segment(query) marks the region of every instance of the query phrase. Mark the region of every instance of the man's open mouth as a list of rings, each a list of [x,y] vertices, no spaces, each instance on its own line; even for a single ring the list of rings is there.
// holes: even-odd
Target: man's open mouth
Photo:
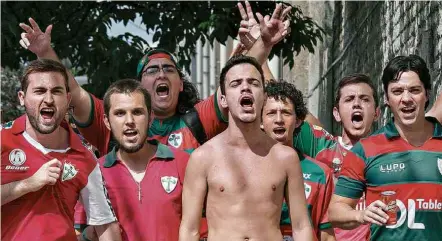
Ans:
[[[169,92],[169,86],[166,84],[162,83],[162,84],[157,85],[156,90],[156,94],[159,96],[168,96]]]

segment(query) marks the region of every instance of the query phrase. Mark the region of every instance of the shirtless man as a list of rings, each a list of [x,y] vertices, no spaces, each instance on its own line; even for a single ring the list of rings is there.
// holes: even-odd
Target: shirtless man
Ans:
[[[183,193],[183,214],[180,229],[180,241],[198,240],[199,236],[198,229],[200,224],[201,214],[205,198],[207,198],[206,216],[208,221],[209,233],[208,240],[212,241],[221,240],[283,240],[279,225],[282,205],[284,197],[289,205],[293,231],[293,236],[298,240],[312,240],[312,229],[308,218],[301,170],[298,156],[293,149],[278,143],[260,130],[260,118],[264,100],[263,72],[261,67],[255,59],[241,55],[232,58],[227,62],[221,73],[220,81],[222,106],[229,109],[229,124],[226,130],[193,152],[189,161],[186,171]]]

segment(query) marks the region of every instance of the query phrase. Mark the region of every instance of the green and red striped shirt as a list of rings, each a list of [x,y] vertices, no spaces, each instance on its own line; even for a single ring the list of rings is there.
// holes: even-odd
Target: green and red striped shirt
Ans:
[[[412,146],[401,137],[392,121],[371,136],[363,139],[354,146],[344,159],[342,170],[335,191],[337,195],[354,199],[359,199],[365,192],[367,205],[379,199],[382,191],[395,191],[397,204],[400,210],[397,215],[397,221],[396,225],[383,226],[371,225],[367,240],[442,240],[442,126],[433,118],[426,118],[434,123],[433,137],[419,147]]]

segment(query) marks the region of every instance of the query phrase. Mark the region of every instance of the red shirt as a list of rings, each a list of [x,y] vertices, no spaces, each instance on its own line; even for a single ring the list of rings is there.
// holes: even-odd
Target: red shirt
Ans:
[[[121,227],[123,240],[128,240],[132,241],[139,240],[169,241],[178,240],[179,228],[181,220],[182,206],[182,192],[185,169],[190,155],[183,151],[161,144],[156,141],[149,142],[158,146],[155,156],[149,162],[147,166],[145,175],[140,183],[136,182],[127,168],[117,157],[115,148],[105,156],[99,159],[109,196]]]
[[[115,216],[106,197],[101,173],[92,153],[85,148],[78,137],[64,121],[60,127],[69,131],[69,148],[65,150],[51,150],[44,147],[25,132],[26,126],[26,116],[22,116],[17,119],[2,126],[1,135],[1,185],[29,178],[44,164],[55,157],[62,162],[62,171],[60,179],[55,185],[47,185],[35,192],[31,192],[1,206],[1,234],[2,240],[22,240],[26,241],[33,240],[58,240],[62,241],[77,240],[73,227],[74,219],[74,207],[80,196],[84,204],[90,225],[100,225],[110,223],[116,220]]]
[[[174,116],[161,120],[155,118],[153,119],[148,132],[149,139],[154,139],[165,145],[172,146],[176,148],[190,153],[200,145],[188,127],[179,115]],[[104,108],[103,101],[97,98],[91,94],[91,112],[87,123],[79,123],[74,121],[78,129],[88,142],[97,148],[102,156],[108,153],[108,144],[110,140],[111,134],[110,130],[104,125]],[[196,104],[195,108],[198,114],[208,140],[210,139],[223,131],[227,126],[218,107],[216,94],[215,94]]]

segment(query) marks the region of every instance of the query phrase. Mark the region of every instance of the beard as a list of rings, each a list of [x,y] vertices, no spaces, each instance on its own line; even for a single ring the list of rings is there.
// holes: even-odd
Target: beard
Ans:
[[[129,153],[135,153],[142,149],[147,141],[148,137],[148,135],[147,134],[149,129],[146,130],[144,138],[141,139],[141,142],[140,142],[135,145],[130,145],[132,146],[127,145],[121,140],[120,140],[115,136],[114,131],[111,124],[109,123],[111,128],[111,132],[114,140],[116,144],[116,148],[124,152]]]
[[[117,141],[117,144],[120,150],[127,153],[135,153],[139,151],[144,145],[146,140],[144,140],[144,141],[134,146],[127,146]]]
[[[46,125],[41,124],[38,120],[38,115],[33,115],[25,105],[25,111],[31,125],[34,130],[41,134],[50,134],[54,132],[58,127],[62,120],[61,119],[56,117],[56,112],[54,112],[55,122],[54,124],[48,126]]]

